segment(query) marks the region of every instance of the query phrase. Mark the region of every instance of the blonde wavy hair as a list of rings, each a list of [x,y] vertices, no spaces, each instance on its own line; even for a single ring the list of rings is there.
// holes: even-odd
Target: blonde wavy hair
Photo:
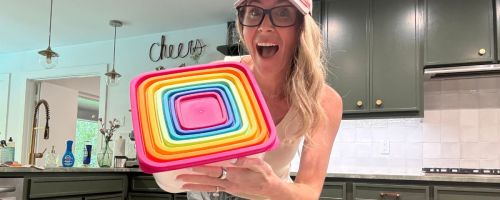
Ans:
[[[323,38],[319,26],[310,15],[304,15],[301,26],[297,26],[300,30],[299,40],[296,51],[294,55],[292,65],[286,77],[283,86],[285,97],[289,104],[297,109],[297,115],[294,117],[299,117],[302,123],[299,125],[299,129],[302,133],[297,134],[293,133],[294,137],[285,139],[293,141],[304,135],[307,141],[311,138],[311,134],[320,122],[325,119],[325,114],[320,101],[320,97],[325,81],[326,72],[323,43]],[[243,28],[239,22],[238,17],[236,17],[236,24],[239,36],[243,39]]]

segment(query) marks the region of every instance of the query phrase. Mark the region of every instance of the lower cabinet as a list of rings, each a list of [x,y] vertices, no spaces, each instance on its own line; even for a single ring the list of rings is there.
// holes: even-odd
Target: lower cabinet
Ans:
[[[29,178],[28,199],[62,199],[67,200],[71,199],[98,200],[114,200],[125,199],[127,184],[127,176],[123,175],[80,176],[76,176],[67,175],[59,177],[35,177]]]
[[[119,193],[119,194],[104,195],[100,195],[86,196],[82,199],[87,200],[120,200],[124,199],[124,198],[123,194]]]
[[[320,195],[320,200],[346,200],[346,183],[338,182],[325,182],[323,188],[323,189]]]
[[[461,187],[451,187],[439,186],[435,186],[434,190],[435,200],[500,200],[500,188],[483,188]]]
[[[354,183],[353,184],[353,193],[354,199],[359,200],[429,200],[430,195],[429,190],[429,186],[411,185],[402,185],[380,184]]]
[[[127,199],[134,200],[147,200],[145,199],[152,200],[187,200],[187,196],[186,193],[180,193],[174,194],[168,193],[162,190],[157,184],[153,176],[147,175],[136,175],[130,177],[130,191]]]
[[[173,195],[169,194],[164,194],[146,193],[129,193],[128,198],[128,200],[174,200]]]

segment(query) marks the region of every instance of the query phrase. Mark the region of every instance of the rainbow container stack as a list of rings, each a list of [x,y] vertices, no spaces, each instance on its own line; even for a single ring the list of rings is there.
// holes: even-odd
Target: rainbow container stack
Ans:
[[[251,72],[239,63],[233,62],[223,62],[219,63],[164,70],[142,74],[132,80],[130,88],[131,94],[132,118],[138,158],[141,169],[147,173],[152,173],[172,170],[216,162],[251,155],[271,150],[277,146],[278,140],[272,119],[261,93]]]

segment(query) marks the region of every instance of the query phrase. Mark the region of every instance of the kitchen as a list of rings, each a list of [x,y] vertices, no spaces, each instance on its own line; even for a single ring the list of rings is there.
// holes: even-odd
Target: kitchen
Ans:
[[[499,178],[495,175],[470,175],[434,173],[422,173],[423,168],[449,169],[451,173],[458,169],[478,169],[478,173],[497,173],[500,168],[499,140],[500,134],[500,78],[493,72],[485,71],[495,66],[500,56],[498,48],[499,4],[498,0],[422,1],[390,1],[359,0],[341,1],[323,0],[314,2],[314,18],[321,22],[329,53],[327,58],[331,72],[327,80],[344,98],[344,117],[332,151],[323,197],[333,199],[395,199],[400,194],[402,199],[500,199]],[[224,44],[234,48],[234,42],[228,42],[228,21],[235,20],[231,0],[212,1],[203,16],[211,16],[215,13],[225,13],[206,21],[193,17],[180,20],[174,16],[186,16],[184,12],[199,12],[193,5],[199,1],[183,1],[175,6],[159,0],[146,5],[131,1],[121,2],[116,7],[115,1],[94,3],[101,6],[99,14],[86,16],[73,16],[74,8],[97,9],[88,2],[69,3],[54,0],[52,28],[52,49],[60,54],[59,63],[54,68],[46,69],[38,63],[37,53],[47,45],[49,0],[36,2],[2,2],[2,27],[12,27],[13,31],[6,31],[1,43],[6,47],[0,54],[0,88],[7,88],[0,91],[0,140],[12,138],[15,145],[14,160],[27,164],[29,159],[34,94],[37,89],[36,82],[65,77],[96,77],[98,92],[83,92],[100,98],[93,107],[99,111],[96,118],[118,119],[121,125],[112,140],[125,139],[125,156],[131,158],[135,156],[133,141],[128,138],[132,128],[128,97],[130,80],[138,74],[163,66],[167,68],[221,60],[225,56],[215,48]],[[70,197],[90,199],[100,195],[105,199],[134,199],[160,197],[182,199],[183,195],[165,193],[155,186],[154,180],[136,168],[97,168],[97,161],[93,160],[94,167],[82,168],[80,163],[75,163],[75,168],[48,168],[44,170],[19,168],[0,168],[0,177],[25,177],[23,198],[36,199]],[[149,58],[151,46],[165,36],[171,45],[200,39],[205,46],[198,59],[190,56],[174,59],[168,58],[155,62]],[[65,153],[66,140],[75,138],[75,134],[55,133],[60,123],[50,121],[51,134],[48,141],[43,139],[43,130],[38,132],[40,144],[36,149],[36,154],[47,148],[46,157],[54,144],[59,158]],[[45,192],[50,188],[58,188],[49,183],[67,184],[72,180],[90,181],[96,188],[90,192]],[[470,72],[474,66],[483,66],[479,73],[451,73],[430,78],[433,69],[462,66]],[[122,77],[116,86],[107,86],[105,74],[114,65]],[[108,22],[113,19],[123,20],[123,26],[117,28],[116,59],[113,63],[113,29]],[[102,138],[97,132],[92,156],[95,160],[102,145]],[[56,108],[61,95],[48,95],[50,107]],[[19,15],[12,13],[21,8],[33,15]],[[298,159],[292,162],[292,172],[298,171]],[[38,126],[43,126],[44,119],[41,112]],[[6,38],[18,39],[16,43],[7,43]],[[30,19],[32,24],[22,25],[22,21]],[[82,155],[83,151],[75,148],[73,153]],[[35,162],[45,163],[45,157]]]

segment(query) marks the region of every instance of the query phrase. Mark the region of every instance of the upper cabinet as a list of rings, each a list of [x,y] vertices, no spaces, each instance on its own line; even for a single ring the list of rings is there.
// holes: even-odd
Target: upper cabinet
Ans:
[[[319,24],[321,24],[322,19],[321,16],[322,11],[321,10],[322,6],[321,5],[321,1],[319,0],[313,0],[313,9],[312,16],[315,21]]]
[[[495,60],[495,54],[494,35],[495,31],[494,24],[494,2],[491,0],[426,0],[425,31],[425,54],[424,52],[425,65],[439,65],[471,63],[491,62]]]
[[[371,69],[370,108],[371,112],[389,112],[412,111],[418,111],[419,107],[420,89],[419,84],[421,84],[419,79],[420,72],[418,22],[417,24],[418,4],[417,0],[371,0],[372,15],[371,22],[372,20],[370,54]]]
[[[326,34],[328,69],[327,82],[340,93],[343,98],[344,111],[345,115],[356,114],[369,114],[374,116],[382,113],[406,113],[414,115],[420,110],[421,88],[420,74],[421,70],[419,23],[419,6],[417,0],[330,0],[325,2],[324,26]]]
[[[369,45],[369,0],[331,0],[326,2],[324,29],[326,29],[327,61],[328,66],[327,75],[327,81],[331,87],[337,90],[343,99],[344,113],[365,113],[369,112],[369,107],[366,102],[369,102]]]

